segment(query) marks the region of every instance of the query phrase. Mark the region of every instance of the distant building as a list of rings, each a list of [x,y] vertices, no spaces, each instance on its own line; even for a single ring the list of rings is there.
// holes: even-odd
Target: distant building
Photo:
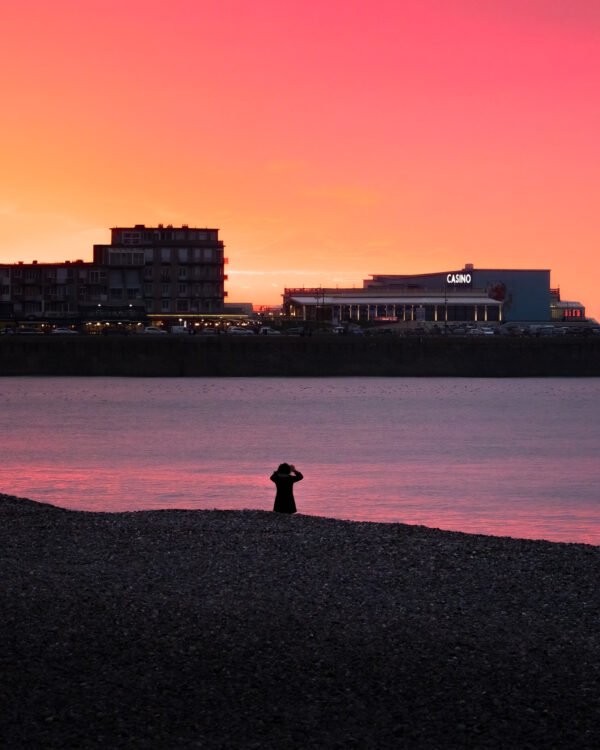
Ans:
[[[224,312],[226,315],[233,316],[237,315],[244,316],[251,316],[253,313],[253,303],[249,302],[238,302],[234,303],[224,303]]]
[[[312,288],[287,288],[283,293],[284,314],[306,320],[341,321],[429,322],[436,323],[459,322],[546,321],[585,318],[585,309],[578,303],[560,303],[551,295],[550,270],[479,269],[468,263],[462,270],[410,275],[371,275],[371,279],[363,280],[363,288]]]
[[[78,321],[105,319],[139,320],[147,316],[171,318],[179,316],[189,318],[222,313],[225,299],[224,246],[217,229],[164,226],[150,227],[137,225],[111,229],[111,244],[94,246],[92,263],[80,260],[58,263],[0,264],[0,318]]]
[[[553,322],[559,321],[562,322],[576,322],[586,320],[586,313],[585,306],[579,302],[575,301],[565,301],[561,300],[559,289],[550,289],[551,299],[551,318]]]

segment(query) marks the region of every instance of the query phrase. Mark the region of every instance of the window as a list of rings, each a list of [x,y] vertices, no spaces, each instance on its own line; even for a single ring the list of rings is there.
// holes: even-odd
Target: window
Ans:
[[[144,254],[140,252],[111,252],[109,258],[109,263],[112,265],[142,265],[144,261]]]
[[[141,240],[141,232],[130,232],[126,231],[122,233],[122,240],[123,244],[128,245],[132,245],[139,244]]]
[[[161,289],[161,294],[163,297],[166,296],[170,296],[170,284],[162,284]]]
[[[180,283],[178,287],[178,291],[179,295],[187,295],[187,284],[185,283]]]
[[[170,312],[170,300],[168,299],[165,299],[161,300],[161,311],[167,313],[165,312]]]
[[[178,273],[179,279],[186,279],[187,277],[187,267],[183,266],[179,266]]]

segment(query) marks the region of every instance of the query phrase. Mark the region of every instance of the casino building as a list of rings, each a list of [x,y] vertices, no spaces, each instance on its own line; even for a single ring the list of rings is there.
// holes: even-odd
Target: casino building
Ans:
[[[375,322],[428,322],[441,324],[459,322],[493,323],[514,321],[540,322],[585,319],[585,308],[577,302],[561,302],[559,290],[550,288],[550,270],[480,269],[466,263],[464,269],[413,275],[374,275],[363,281],[363,288],[285,288],[283,298],[284,314],[303,320]]]

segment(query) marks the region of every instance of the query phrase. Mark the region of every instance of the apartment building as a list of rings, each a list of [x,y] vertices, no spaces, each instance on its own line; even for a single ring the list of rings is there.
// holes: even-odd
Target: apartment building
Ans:
[[[225,259],[223,242],[218,239],[218,229],[164,226],[160,224],[156,227],[141,226],[112,228],[110,245],[94,245],[94,263],[105,270],[109,304],[118,304],[135,300],[143,302],[146,313],[151,315],[190,314],[196,315],[222,313],[225,298],[224,283],[227,278],[224,272]]]
[[[225,299],[224,246],[218,237],[218,229],[164,226],[150,227],[136,225],[111,229],[111,244],[93,246],[93,262],[79,260],[56,263],[33,263],[0,264],[0,320],[50,320],[79,321],[107,319],[140,320],[147,316],[182,316],[191,318],[204,314],[218,314],[223,312]]]

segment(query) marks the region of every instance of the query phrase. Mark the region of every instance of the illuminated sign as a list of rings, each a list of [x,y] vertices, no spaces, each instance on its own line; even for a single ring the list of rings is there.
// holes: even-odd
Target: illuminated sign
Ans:
[[[470,284],[472,280],[472,277],[470,273],[448,273],[445,281],[449,284]]]

